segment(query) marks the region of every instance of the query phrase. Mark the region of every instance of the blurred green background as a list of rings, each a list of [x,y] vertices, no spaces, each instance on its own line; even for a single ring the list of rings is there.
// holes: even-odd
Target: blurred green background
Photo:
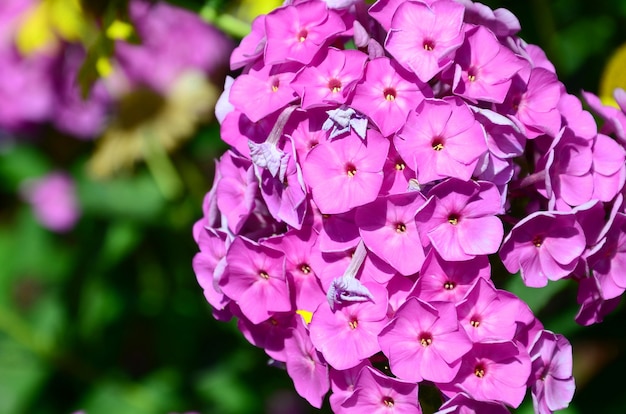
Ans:
[[[249,345],[236,328],[236,322],[224,323],[215,321],[192,272],[191,261],[198,248],[191,237],[191,225],[201,217],[202,198],[212,184],[213,162],[227,147],[219,139],[219,127],[213,122],[202,125],[191,139],[169,157],[175,176],[155,178],[144,164],[106,181],[92,180],[84,168],[94,143],[77,141],[50,129],[35,141],[17,141],[0,149],[0,414],[40,414],[69,413],[82,410],[90,414],[148,414],[198,412],[207,414],[286,413],[310,413],[314,410],[296,395],[286,373],[268,365],[264,352]],[[542,0],[518,1],[485,1],[490,7],[506,7],[520,18],[523,38],[544,48],[570,93],[578,94],[581,89],[598,92],[603,69],[610,56],[626,39],[626,2],[618,0]],[[623,306],[596,327],[580,328],[572,321],[576,312],[575,285],[564,280],[539,291],[524,288],[519,279],[502,278],[498,281],[527,301],[549,329],[567,335],[574,347],[578,391],[568,413],[626,413],[626,395],[621,384],[626,367],[626,334]],[[82,215],[76,227],[68,234],[56,234],[39,226],[30,206],[18,196],[22,183],[60,167],[69,171],[76,181]],[[246,29],[246,21],[271,3],[248,1],[255,8],[245,12],[230,1],[173,1],[231,30],[234,39]],[[177,183],[177,192],[165,194],[159,179]],[[533,412],[527,403],[518,412]]]

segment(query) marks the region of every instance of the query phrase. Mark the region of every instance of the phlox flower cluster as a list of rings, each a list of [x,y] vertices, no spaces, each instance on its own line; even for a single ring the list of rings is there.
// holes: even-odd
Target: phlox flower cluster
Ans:
[[[438,393],[441,403],[438,413],[505,412],[519,406],[529,389],[536,413],[549,413],[567,407],[574,393],[571,346],[563,336],[546,330],[524,301],[493,284],[490,261],[501,260],[508,272],[519,273],[527,286],[540,287],[565,277],[579,282],[580,324],[598,323],[626,290],[624,264],[626,219],[623,201],[626,118],[623,111],[603,106],[590,94],[586,101],[607,120],[601,131],[576,97],[568,93],[541,49],[518,38],[519,22],[510,12],[465,0],[380,0],[371,6],[359,1],[293,1],[253,21],[252,30],[231,56],[231,68],[242,72],[228,82],[217,108],[223,140],[233,147],[216,162],[215,183],[204,200],[204,216],[192,230],[200,249],[193,262],[197,278],[218,320],[236,318],[244,337],[286,368],[298,393],[318,408],[327,394],[334,413],[420,413],[421,387]],[[618,102],[626,106],[626,95],[619,91]]]

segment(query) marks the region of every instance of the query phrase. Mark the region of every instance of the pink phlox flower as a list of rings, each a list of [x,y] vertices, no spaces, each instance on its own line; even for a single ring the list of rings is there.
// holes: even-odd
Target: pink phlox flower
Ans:
[[[252,21],[250,33],[242,39],[240,43],[233,51],[230,57],[230,66],[231,70],[239,69],[245,66],[252,66],[261,59],[266,45],[265,28],[265,21],[266,15],[259,15]]]
[[[292,312],[277,312],[271,314],[268,319],[259,323],[255,324],[250,321],[244,316],[240,316],[237,323],[238,328],[246,339],[253,345],[263,349],[269,357],[276,361],[285,362],[287,358],[288,351],[285,346],[286,339],[291,335],[290,330],[295,327],[300,317]]]
[[[413,382],[420,382],[424,380],[436,382],[449,382],[455,377],[460,367],[462,356],[472,348],[472,342],[468,337],[464,330],[460,328],[456,310],[453,303],[439,302],[427,303],[417,298],[409,298],[397,311],[394,317],[379,335],[379,343],[384,354],[389,358],[390,368],[394,375],[401,379]]]
[[[251,121],[255,122],[285,107],[292,102],[298,100],[298,96],[290,84],[301,65],[292,63],[272,66],[267,65],[239,76],[234,82],[230,90],[229,100],[235,108],[243,112]]]
[[[368,122],[367,117],[357,112],[352,108],[346,106],[342,106],[338,108],[326,111],[328,118],[322,126],[323,131],[331,130],[329,140],[349,132],[352,129],[361,139],[365,139]]]
[[[346,30],[345,24],[336,11],[328,9],[323,2],[309,1],[292,6],[281,7],[268,14],[265,19],[265,29],[267,40],[264,54],[265,62],[270,65],[290,61],[295,61],[305,64],[309,63],[324,46],[332,42],[337,35]]]
[[[220,286],[223,292],[238,304],[242,312],[252,323],[257,324],[266,320],[275,312],[287,312],[292,310],[289,289],[284,271],[285,257],[283,253],[267,246],[260,245],[237,236],[229,247],[226,257],[227,264],[220,282]]]
[[[460,324],[464,329],[473,342],[512,340],[515,336],[517,329],[517,321],[520,316],[524,317],[528,315],[519,315],[520,304],[521,300],[505,291],[497,290],[490,281],[483,278],[477,278],[473,285],[462,300],[456,304]]]
[[[405,0],[377,0],[369,9],[369,15],[379,22],[382,27],[387,31],[391,28],[392,18],[399,6],[405,2]],[[427,0],[422,2],[428,5],[434,1],[434,0]]]
[[[491,269],[487,256],[478,256],[471,260],[460,262],[445,261],[437,254],[435,250],[431,250],[426,257],[425,261],[419,273],[420,275],[414,290],[411,295],[428,302],[441,301],[456,303],[462,300],[466,293],[474,284],[475,280],[479,278],[490,279]]]
[[[361,370],[356,382],[354,393],[341,405],[344,409],[341,413],[348,414],[366,413],[371,414],[421,414],[422,412],[417,396],[418,394],[418,385],[415,383],[404,381],[386,376],[375,369],[370,367],[366,367]]]
[[[406,123],[394,138],[394,145],[401,157],[409,162],[411,167],[417,171],[417,180],[422,184],[443,178],[454,177],[463,180],[469,180],[477,164],[479,157],[487,151],[486,138],[484,128],[476,121],[472,112],[460,98],[452,98],[444,100],[426,99],[413,111],[409,113]]]
[[[425,255],[415,220],[415,215],[425,201],[424,197],[418,192],[407,193],[381,197],[369,204],[359,207],[356,212],[355,220],[362,238],[368,249],[392,266],[403,275],[410,275],[419,271],[423,263]]]
[[[226,264],[226,253],[230,244],[231,239],[227,234],[221,231],[209,228],[203,228],[199,235],[198,242],[200,250],[193,258],[192,264],[198,283],[203,289],[205,297],[210,305],[218,312],[224,311],[230,300],[222,291],[219,285],[219,282],[223,274]]]
[[[586,247],[586,241],[584,233],[574,214],[553,212],[538,211],[529,215],[515,225],[509,234],[505,238],[499,253],[503,263],[509,272],[513,273],[520,272],[525,284],[531,287],[542,287],[547,285],[548,280],[559,280],[569,275],[575,268]]]
[[[558,108],[563,120],[564,125],[567,125],[574,133],[578,137],[589,140],[593,140],[597,134],[597,125],[592,115],[588,111],[583,110],[581,101],[576,96],[569,94],[564,91],[561,96],[558,104]]]
[[[354,86],[361,78],[367,57],[364,53],[357,50],[341,50],[330,48],[322,61],[315,60],[299,72],[290,84],[302,99],[302,108],[307,109],[318,106],[324,106],[330,104],[343,105],[350,96]]]
[[[250,158],[250,142],[261,144],[265,142],[271,131],[274,124],[278,117],[276,114],[269,115],[256,122],[252,122],[246,115],[239,110],[235,109],[226,115],[220,127],[220,134],[224,142],[230,145],[238,153],[244,157]]]
[[[482,26],[478,26],[466,33],[465,40],[456,53],[454,70],[453,93],[474,102],[481,101],[497,103],[503,102],[511,85],[513,76],[528,63],[517,56],[509,49],[503,46],[488,29]]]
[[[606,235],[589,253],[587,259],[588,264],[598,284],[602,298],[606,300],[614,298],[621,295],[626,289],[626,215],[622,213],[617,213],[611,226]]]
[[[419,275],[412,275],[408,277],[405,276],[401,277],[394,277],[388,281],[386,287],[388,291],[388,298],[389,302],[388,317],[393,318],[398,310],[408,299],[410,297],[417,296],[412,293],[416,288],[416,280]]]
[[[583,326],[588,326],[597,323],[601,323],[606,315],[612,312],[619,304],[621,300],[621,296],[606,300],[602,298],[602,294],[595,278],[590,277],[581,280],[579,283],[577,299],[580,308],[575,318],[576,322]]]
[[[544,134],[555,137],[561,128],[561,116],[558,110],[558,105],[562,91],[562,85],[558,80],[556,74],[540,67],[534,67],[531,72],[527,83],[515,76],[508,94],[503,104],[497,106],[498,112],[507,114],[517,119],[523,127],[525,134],[530,140]]]
[[[382,187],[379,195],[388,195],[404,193],[411,190],[409,189],[410,181],[416,179],[416,174],[414,170],[410,168],[398,153],[394,145],[392,145],[383,168],[384,178]]]
[[[258,185],[251,162],[248,160],[229,151],[224,154],[220,160],[218,167],[220,179],[217,183],[216,197],[219,210],[223,213],[230,231],[236,234],[239,233],[255,206],[255,202],[258,191]]]
[[[531,362],[527,351],[511,341],[499,341],[495,342],[475,343],[471,351],[463,357],[461,367],[455,379],[447,384],[436,384],[446,395],[455,395],[461,391],[466,393],[475,400],[487,402],[500,402],[517,409],[526,394],[526,384],[531,371]]]
[[[493,401],[478,401],[472,398],[466,392],[460,392],[444,403],[435,414],[504,414],[511,414],[504,404]]]
[[[286,366],[287,372],[293,381],[295,388],[299,395],[306,399],[313,407],[321,408],[325,394],[330,390],[329,368],[319,353],[313,345],[306,329],[302,321],[298,320],[296,327],[290,329],[291,335],[285,340]]]
[[[36,179],[24,181],[21,185],[20,192],[23,199],[31,205],[36,219],[45,228],[58,233],[65,233],[73,229],[81,215],[81,208],[77,197],[75,184],[73,179],[69,174],[59,171],[55,171]]]
[[[332,393],[329,398],[330,405],[334,414],[342,414],[344,409],[340,405],[353,394],[356,380],[362,368],[368,366],[372,367],[370,361],[366,359],[354,367],[346,370],[338,370],[331,368],[330,371],[330,377]]]
[[[603,104],[597,95],[583,91],[582,94],[583,98],[593,112],[597,114],[604,122],[600,130],[600,132],[606,135],[614,135],[621,144],[626,143],[626,112],[622,109],[617,108]]]
[[[421,81],[428,82],[445,68],[451,64],[454,51],[462,45],[464,37],[463,25],[464,7],[456,2],[447,0],[433,1],[430,5],[420,2],[409,1],[401,3],[393,15],[385,46],[391,55],[405,68],[415,73]]]
[[[331,214],[344,213],[355,207],[369,203],[376,198],[382,185],[383,177],[382,169],[388,152],[389,142],[376,131],[370,128],[367,133],[366,141],[361,140],[357,135],[352,133],[340,139],[327,142],[318,145],[310,151],[303,165],[304,179],[311,188],[312,199],[323,214]]]
[[[296,110],[293,114],[285,128],[284,134],[292,140],[294,144],[298,160],[302,163],[310,151],[319,144],[328,140],[328,133],[322,128],[327,119],[326,109],[318,108],[305,111]]]
[[[524,152],[527,139],[522,133],[518,125],[511,119],[494,111],[474,106],[470,106],[475,115],[476,120],[482,125],[485,130],[488,151],[495,156],[502,159],[508,159],[521,156]]]
[[[502,223],[495,215],[502,212],[501,196],[496,187],[492,183],[484,182],[463,181],[452,178],[434,186],[429,193],[429,199],[417,214],[416,219],[419,233],[424,237],[423,246],[429,241],[443,259],[451,261],[463,261],[471,259],[476,256],[494,253],[498,250],[504,233]]]
[[[597,199],[604,202],[609,202],[623,189],[626,179],[626,152],[623,147],[618,142],[603,134],[597,134],[594,140],[592,150],[592,160],[593,192],[592,199]]]
[[[400,67],[395,61],[385,57],[381,57],[368,62],[365,69],[364,76],[360,83],[356,85],[353,98],[349,105],[370,118],[384,136],[388,136],[394,133],[405,123],[408,113],[413,109],[426,97],[433,96],[428,86],[422,82],[413,74]]]
[[[504,8],[500,8],[493,10],[489,7],[483,4],[474,2],[470,0],[455,0],[459,3],[463,4],[466,8],[464,16],[464,21],[471,24],[483,26],[490,30],[499,38],[505,38],[511,36],[515,36],[521,30],[521,26],[516,16],[511,12]]]
[[[325,301],[325,294],[322,288],[316,272],[316,268],[312,259],[314,244],[317,238],[317,234],[310,227],[306,227],[301,230],[290,230],[286,234],[267,239],[265,243],[285,253],[286,259],[286,263],[285,268],[289,283],[293,288],[293,294],[295,305],[297,309],[312,311],[316,309],[319,304]]]
[[[333,311],[326,303],[322,303],[314,312],[309,328],[312,342],[332,367],[341,370],[351,368],[380,351],[380,347],[378,343],[378,335],[387,322],[387,310],[388,302],[386,289],[378,284],[363,284],[374,299],[360,302],[349,302],[345,305],[341,305]]]
[[[592,150],[593,141],[586,140],[575,136],[573,131],[568,127],[564,127],[551,144],[547,154],[537,162],[537,171],[546,170],[545,189],[538,185],[538,191],[550,200],[549,209],[570,210],[572,206],[580,205],[590,200],[593,194],[593,186],[594,182],[591,169],[593,161]]]
[[[533,401],[533,406],[537,414],[550,414],[555,411],[567,408],[574,395],[575,385],[572,373],[573,362],[572,347],[564,336],[544,330],[538,335],[531,348],[530,353],[532,364],[532,373],[529,379],[529,384]]]

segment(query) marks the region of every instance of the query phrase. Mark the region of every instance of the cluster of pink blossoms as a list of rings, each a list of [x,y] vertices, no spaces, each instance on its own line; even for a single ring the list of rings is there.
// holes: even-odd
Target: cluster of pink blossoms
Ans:
[[[615,108],[605,108],[590,94],[586,100],[608,120],[601,132],[575,96],[568,94],[542,50],[518,39],[519,21],[508,11],[465,0],[380,0],[370,7],[361,1],[295,0],[253,22],[252,31],[231,56],[231,69],[243,69],[238,78],[229,80],[217,110],[223,140],[233,147],[217,163],[215,182],[204,203],[204,215],[192,231],[200,249],[193,262],[197,278],[218,319],[238,318],[238,327],[252,344],[264,348],[269,357],[285,366],[298,393],[318,408],[330,390],[330,405],[335,413],[391,412],[420,414],[419,387],[435,388],[442,398],[438,413],[504,413],[521,403],[529,388],[536,413],[549,413],[567,407],[574,393],[571,346],[563,336],[546,330],[522,299],[493,285],[489,259],[500,259],[510,273],[520,273],[527,286],[540,287],[564,277],[580,282],[578,323],[598,323],[626,289],[626,219],[622,195],[625,179],[626,115]]]

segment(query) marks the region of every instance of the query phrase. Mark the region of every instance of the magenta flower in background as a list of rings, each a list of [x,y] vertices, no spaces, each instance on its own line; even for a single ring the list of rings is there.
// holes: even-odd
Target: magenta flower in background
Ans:
[[[75,225],[79,219],[81,214],[80,207],[77,197],[75,185],[71,176],[64,172],[52,172],[43,177],[22,183],[20,191],[24,200],[31,204],[36,218],[42,226],[54,232],[63,233],[70,231]]]

